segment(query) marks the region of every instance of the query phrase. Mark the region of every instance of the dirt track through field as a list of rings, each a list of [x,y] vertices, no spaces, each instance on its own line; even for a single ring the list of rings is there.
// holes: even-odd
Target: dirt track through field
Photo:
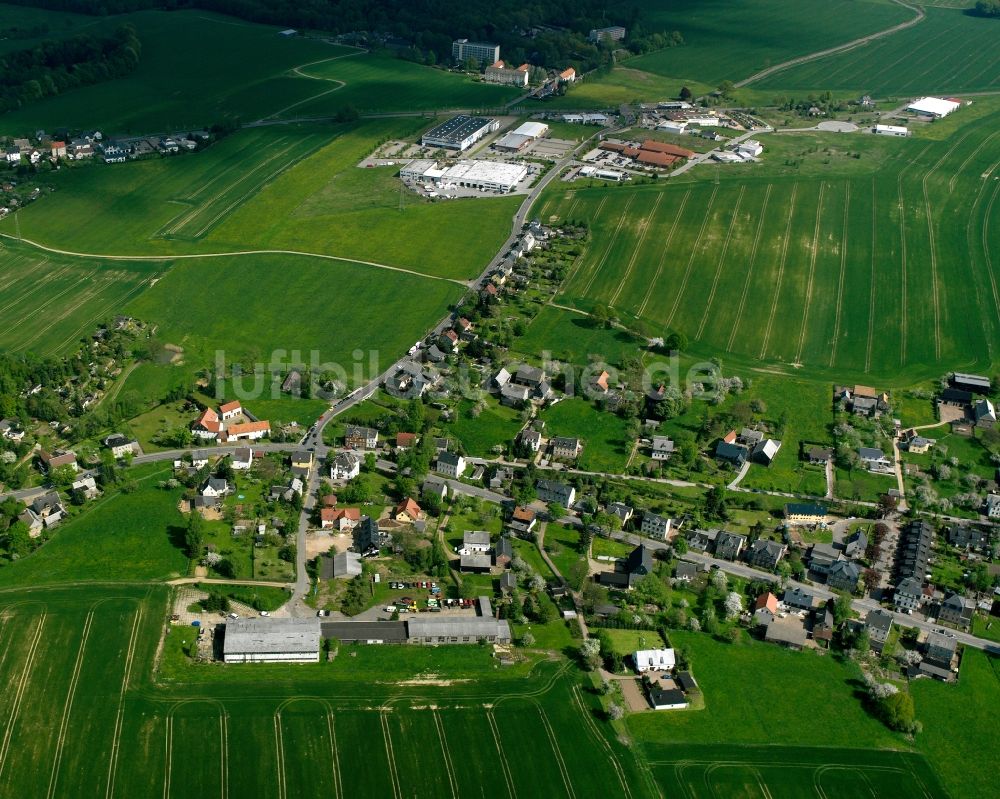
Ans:
[[[637,316],[642,317],[660,277],[668,255],[670,251],[670,247],[673,237],[691,194],[691,189],[688,189],[683,196],[680,206],[674,217],[674,219],[667,237],[664,242],[656,272],[647,289],[647,291],[638,310]]]
[[[747,274],[730,337],[727,343],[727,349],[731,350],[736,337],[745,306],[751,282],[759,244],[763,228],[769,199],[773,188],[773,184],[768,184],[762,206],[759,215],[759,220],[747,266]]]
[[[820,185],[814,228],[814,232],[810,256],[810,263],[807,281],[805,298],[803,305],[803,312],[798,344],[794,361],[800,363],[806,335],[814,285],[815,269],[818,253],[823,204],[826,182],[822,181]]]
[[[665,325],[669,328],[678,309],[689,279],[695,258],[698,251],[711,218],[713,205],[719,189],[718,183],[713,189],[696,241],[692,248],[683,278],[675,296],[671,310]]]
[[[737,226],[741,204],[745,193],[745,185],[740,188],[725,239],[721,251],[710,291],[696,336],[700,340],[706,324],[709,317],[716,293],[720,277],[726,263],[726,258],[734,230]]]
[[[772,303],[759,358],[765,358],[769,341],[777,311],[780,293],[791,236],[791,229],[795,208],[798,184],[794,183],[792,187],[788,215],[779,264],[779,269],[774,288]]]
[[[637,259],[642,250],[649,232],[652,227],[652,221],[655,219],[657,210],[663,197],[663,192],[658,194],[650,213],[640,222],[639,228],[641,232],[630,259],[625,272],[620,281],[617,288],[611,298],[609,305],[613,307],[617,301],[625,284],[628,282]]]
[[[844,288],[846,273],[849,221],[851,182],[847,181],[845,189],[845,199],[842,234],[840,250],[841,254],[835,314],[833,339],[831,343],[831,350],[829,366],[834,366],[840,334]]]
[[[433,280],[448,282],[467,288],[469,283],[457,279],[431,275],[404,268],[363,260],[326,254],[292,250],[272,249],[232,251],[194,254],[159,255],[120,255],[83,253],[50,247],[28,239],[19,239],[9,234],[0,234],[0,236],[23,243],[44,251],[62,255],[91,259],[169,263],[173,261],[209,258],[239,257],[269,255],[284,255],[316,258],[352,264],[358,264],[384,270],[402,273]]]
[[[740,88],[795,66],[835,54],[848,51],[894,34],[909,28],[923,21],[926,15],[922,8],[909,5],[901,0],[891,0],[897,4],[914,12],[915,16],[909,20],[881,31],[853,40],[844,44],[798,57],[767,68],[744,79],[735,83],[735,87]]]

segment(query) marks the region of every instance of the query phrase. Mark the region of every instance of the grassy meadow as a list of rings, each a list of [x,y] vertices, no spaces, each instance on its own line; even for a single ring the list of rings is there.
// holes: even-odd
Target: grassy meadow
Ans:
[[[143,48],[139,66],[132,75],[74,90],[0,116],[0,133],[14,135],[65,126],[82,129],[94,128],[113,134],[202,128],[229,119],[249,121],[269,115],[291,102],[314,96],[319,91],[315,82],[291,73],[295,66],[354,53],[355,49],[304,38],[280,36],[276,27],[257,25],[197,10],[167,12],[150,10],[121,15],[87,18],[86,31],[95,35],[110,32],[125,22],[135,26]],[[61,32],[63,12],[31,12],[35,17],[52,19],[53,39]]]
[[[114,261],[72,258],[41,252],[9,240],[0,242],[0,331],[0,347],[17,351],[30,351],[45,355],[60,355],[74,348],[81,338],[89,337],[99,323],[114,316],[131,299],[156,282],[166,269],[163,263]]]
[[[285,125],[245,129],[196,154],[117,165],[92,164],[64,170],[52,180],[59,189],[20,212],[21,234],[27,239],[74,252],[138,255],[237,252],[267,249],[300,251],[382,263],[433,275],[464,279],[478,274],[505,240],[518,197],[503,197],[435,203],[408,193],[401,199],[396,167],[361,169],[356,166],[380,141],[417,135],[430,121],[417,118],[362,121],[355,125]],[[0,222],[0,232],[14,233],[14,221]]]
[[[355,362],[363,366],[367,377],[371,351],[378,359],[377,375],[422,335],[429,323],[444,316],[450,303],[456,302],[462,291],[452,283],[350,263],[303,256],[256,255],[252,256],[184,260],[177,263],[158,283],[126,306],[127,313],[159,326],[158,335],[164,342],[183,347],[186,362],[213,364],[216,350],[223,352],[227,362],[248,360],[268,365],[276,353],[287,362],[308,362],[313,352],[322,362],[342,365],[352,383]],[[364,361],[354,358],[357,349],[364,348]],[[262,391],[272,386],[261,378]],[[266,326],[253,321],[267,318]]]
[[[809,367],[810,375],[877,375],[885,379],[932,376],[950,368],[988,369],[998,335],[998,277],[989,246],[989,228],[999,206],[993,202],[1000,185],[985,178],[996,158],[990,146],[1000,114],[989,104],[963,119],[934,130],[935,140],[923,137],[893,142],[894,150],[870,139],[814,139],[794,154],[792,137],[764,137],[766,148],[775,140],[785,149],[785,164],[764,162],[739,171],[693,170],[664,188],[656,184],[603,188],[551,188],[542,206],[545,216],[589,220],[593,239],[563,287],[560,301],[586,311],[598,302],[611,306],[624,321],[639,320],[652,329],[677,329],[689,335],[695,352],[727,352],[730,360]]]
[[[997,33],[994,20],[968,15],[964,10],[974,4],[968,3],[963,9],[925,7],[926,19],[912,27],[867,45],[789,68],[751,84],[758,90],[803,91],[850,90],[875,96],[913,96],[925,93],[987,91],[1000,88],[1000,53],[996,47]]]

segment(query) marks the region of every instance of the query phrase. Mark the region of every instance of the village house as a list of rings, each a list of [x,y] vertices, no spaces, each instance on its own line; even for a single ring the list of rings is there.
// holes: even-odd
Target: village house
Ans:
[[[952,593],[941,602],[937,610],[937,617],[939,621],[946,622],[966,630],[970,627],[975,610],[975,603],[958,593]]]
[[[345,532],[353,530],[360,523],[361,517],[360,509],[354,508],[345,508],[341,509],[323,508],[321,511],[321,521],[323,527],[333,529],[339,532]]]
[[[378,444],[378,431],[372,428],[354,425],[347,425],[345,432],[345,447],[356,450],[371,449],[375,449]]]
[[[640,580],[653,572],[654,567],[652,551],[640,544],[623,560],[618,562],[614,572],[603,572],[597,575],[597,579],[601,584],[616,588],[631,589]]]
[[[521,431],[520,440],[522,445],[532,452],[536,453],[540,450],[542,442],[542,434],[536,430],[528,428]]]
[[[243,416],[243,410],[240,401],[233,401],[228,403],[223,404],[219,407],[220,417],[223,422],[231,420]]]
[[[191,431],[194,437],[205,439],[216,439],[222,431],[223,427],[218,415],[214,409],[210,408],[205,408],[192,424]]]
[[[59,450],[53,453],[49,453],[46,449],[40,449],[37,454],[44,470],[50,473],[55,470],[64,467],[68,467],[74,472],[80,471],[75,452]]]
[[[397,450],[406,450],[411,448],[417,444],[419,438],[416,434],[407,432],[401,432],[396,434],[395,445]]]
[[[344,452],[337,455],[330,464],[330,476],[331,480],[339,480],[344,481],[354,479],[360,474],[361,460],[356,454]]]
[[[537,516],[534,510],[522,505],[518,505],[512,510],[510,518],[507,524],[507,529],[515,535],[519,537],[526,537],[533,531],[537,521]]]
[[[270,423],[266,420],[233,424],[227,427],[220,439],[224,441],[255,440],[259,440],[270,434]]]
[[[467,462],[463,456],[446,451],[439,453],[434,470],[448,477],[456,479],[461,478],[467,467]]]
[[[398,504],[394,509],[392,513],[392,517],[395,521],[405,523],[414,523],[424,518],[424,514],[422,510],[415,500],[408,496]]]
[[[648,512],[644,512],[642,517],[641,530],[644,535],[654,538],[665,540],[669,537],[672,527],[672,519],[667,517]]]
[[[254,457],[252,448],[247,447],[235,449],[231,457],[230,465],[235,470],[249,470],[252,466]]]
[[[892,614],[883,609],[879,608],[868,612],[865,620],[864,627],[868,631],[871,648],[880,654],[891,632],[893,622]]]
[[[580,439],[565,437],[555,436],[551,440],[552,452],[553,458],[564,459],[576,459],[583,450],[583,445]]]
[[[777,598],[772,592],[767,592],[757,597],[754,607],[753,618],[756,625],[761,626],[770,624],[775,618],[778,612],[778,603]]]
[[[71,486],[71,490],[75,492],[79,492],[88,500],[95,498],[100,493],[94,477],[90,476],[86,476],[76,479]]]
[[[209,477],[203,484],[199,492],[201,496],[209,498],[221,498],[228,494],[230,490],[227,480],[221,478]]]
[[[782,602],[786,607],[804,610],[812,610],[816,602],[816,597],[809,592],[798,587],[786,588],[782,596]]]
[[[423,497],[434,496],[440,501],[446,500],[448,495],[448,484],[443,480],[434,476],[427,476],[424,481],[421,488],[421,494]]]
[[[897,611],[905,612],[919,609],[924,600],[924,596],[923,585],[921,581],[913,577],[908,577],[901,580],[897,585],[893,593],[894,603]]]
[[[787,521],[795,523],[817,524],[825,521],[827,514],[827,509],[824,505],[809,503],[786,503],[784,510],[784,516]]]
[[[817,543],[812,546],[809,557],[809,569],[817,574],[824,575],[828,575],[834,564],[843,560],[842,552],[831,544]]]
[[[991,429],[997,425],[997,417],[995,408],[993,404],[989,399],[984,398],[977,401],[973,408],[973,414],[976,426],[982,429]]]
[[[660,461],[668,461],[673,454],[674,450],[674,442],[668,436],[654,436],[652,440],[651,456],[653,460]]]
[[[825,465],[833,459],[834,453],[833,449],[816,446],[812,446],[805,450],[804,458],[808,463],[816,465]]]
[[[858,456],[860,464],[870,472],[875,473],[891,473],[893,470],[893,462],[885,456],[881,449],[877,448],[864,447],[860,447],[858,451]]]
[[[369,516],[363,516],[353,529],[353,549],[365,556],[377,554],[381,547],[389,541],[389,537],[381,531],[377,521]]]
[[[139,450],[138,442],[119,433],[114,433],[104,438],[102,441],[103,446],[110,449],[114,458],[120,459],[130,455],[138,454]]]
[[[650,671],[672,671],[676,665],[675,651],[671,648],[660,648],[662,649],[643,650],[635,651],[632,656],[633,665],[637,672],[641,674]]]
[[[748,561],[756,567],[769,570],[774,570],[787,550],[785,545],[774,541],[763,539],[758,539],[749,547]]]
[[[715,554],[717,558],[733,561],[738,560],[746,544],[747,540],[746,536],[731,533],[724,531],[720,531],[716,537],[715,542]]]
[[[494,566],[505,569],[509,568],[514,553],[513,546],[509,537],[505,535],[501,535],[494,550],[493,559]]]
[[[45,528],[53,527],[65,517],[66,511],[57,492],[48,492],[35,498],[28,509],[33,514],[40,520]]]
[[[965,549],[979,549],[988,545],[989,541],[989,536],[987,532],[980,528],[969,525],[953,524],[946,529],[946,537],[950,545]]]
[[[861,570],[859,566],[852,561],[845,561],[841,560],[833,564],[830,569],[827,576],[827,585],[836,590],[852,593],[857,591],[858,586],[861,575]]]
[[[536,492],[539,500],[546,503],[554,503],[566,508],[571,508],[575,501],[575,488],[557,481],[547,480],[538,480],[536,483]]]
[[[868,538],[864,530],[858,529],[845,539],[844,550],[845,556],[849,558],[857,558],[864,557],[868,546]]]
[[[607,506],[606,510],[609,515],[613,515],[620,519],[623,526],[631,520],[634,514],[634,509],[629,505],[619,502],[613,502]]]

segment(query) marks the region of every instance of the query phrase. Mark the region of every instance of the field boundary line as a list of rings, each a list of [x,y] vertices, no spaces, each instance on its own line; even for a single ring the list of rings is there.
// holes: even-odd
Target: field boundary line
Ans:
[[[667,237],[664,243],[656,272],[650,283],[649,287],[637,313],[637,317],[642,317],[654,290],[656,284],[662,272],[672,239],[682,216],[691,193],[691,189],[689,187],[684,195],[680,206],[674,217],[674,219]]]
[[[163,793],[163,799],[169,799],[170,795],[171,779],[173,724],[173,717],[172,713],[168,713],[166,718],[165,731],[165,753]]]
[[[22,304],[26,299],[44,288],[50,282],[61,279],[65,274],[74,272],[74,267],[68,264],[64,264],[35,283],[29,288],[2,306],[0,306],[0,313],[4,313],[11,308]],[[0,234],[1,235],[10,235],[8,234]]]
[[[117,770],[117,764],[120,751],[120,741],[124,718],[124,702],[134,658],[137,638],[137,633],[142,615],[142,603],[137,606],[126,655],[125,666],[119,698],[111,750],[109,758],[108,776],[105,794],[105,799],[113,799]]]
[[[788,216],[782,247],[777,278],[775,282],[774,295],[760,354],[761,359],[765,358],[766,352],[778,306],[781,286],[789,247],[792,222],[794,214],[797,196],[798,182],[792,184],[792,192],[790,200]]]
[[[600,733],[582,701],[580,694],[580,689],[578,685],[574,685],[571,690],[574,702],[585,722],[585,726],[600,745],[606,752],[622,788],[622,795],[631,799],[632,795],[620,763],[607,741]]]
[[[810,257],[810,263],[803,308],[803,312],[799,338],[795,359],[795,363],[801,363],[801,355],[804,345],[805,337],[808,326],[808,320],[812,296],[815,272],[815,266],[818,255],[819,245],[819,236],[826,182],[821,180],[820,185],[814,229],[814,233]]]
[[[15,255],[16,262],[5,266],[10,270],[10,278],[0,283],[0,292],[5,291],[16,283],[29,278],[36,272],[51,263],[50,259],[44,258],[34,261],[34,265],[26,270],[21,271],[16,269],[21,260],[32,260],[26,256]]]
[[[877,195],[875,178],[873,176],[872,181],[872,226],[871,249],[870,290],[870,297],[868,321],[868,330],[865,365],[865,374],[869,373],[874,332],[874,323],[876,303],[876,245],[875,247],[877,228]]]
[[[535,707],[538,712],[548,738],[568,795],[572,799],[576,799],[576,795],[564,760],[556,737],[545,712],[541,706],[535,703]]]
[[[243,250],[194,254],[193,253],[156,255],[119,255],[83,253],[58,249],[27,239],[19,239],[6,233],[0,233],[1,237],[29,245],[44,251],[78,258],[148,262],[169,262],[181,260],[269,255],[284,255],[317,258],[352,264],[358,264],[375,268],[408,274],[423,278],[453,283],[467,289],[470,283],[458,279],[428,274],[405,268],[348,257],[294,250],[275,249]]]
[[[327,707],[327,711],[326,716],[331,749],[335,793],[338,799],[343,799],[343,789],[341,775],[341,770],[339,760],[339,747],[337,743],[333,711],[329,703],[325,703]]]
[[[396,769],[394,752],[391,740],[391,734],[389,730],[386,712],[380,709],[379,713],[380,719],[389,768],[389,772],[392,785],[393,795],[396,799],[402,799],[401,789],[398,774]]]
[[[229,789],[228,750],[228,715],[224,708],[220,704],[219,709],[220,741],[220,793],[221,799],[228,799]]]
[[[640,222],[641,234],[636,244],[624,274],[621,279],[616,290],[609,303],[612,308],[615,305],[631,273],[638,258],[640,252],[652,226],[652,221],[655,216],[660,203],[665,193],[661,191],[657,196],[650,213]]]
[[[901,283],[900,298],[901,302],[900,327],[900,364],[904,365],[906,361],[907,335],[907,257],[905,211],[902,186],[902,171],[897,178],[897,197],[899,217],[901,249]]]
[[[64,307],[59,315],[54,316],[45,326],[36,329],[32,336],[20,342],[19,347],[24,348],[36,341],[55,326],[64,321],[84,305],[97,300],[105,291],[116,288],[116,282],[112,279],[101,278],[95,281],[93,286],[80,291],[76,296],[77,301]]]
[[[6,760],[13,734],[19,715],[20,707],[27,685],[29,676],[32,670],[36,653],[47,618],[47,613],[42,613],[37,624],[34,636],[30,645],[16,690],[10,713],[0,748],[0,774],[2,774],[6,764]]]
[[[230,154],[227,159],[232,158],[232,164],[228,160],[224,161],[225,168],[203,182],[196,188],[184,196],[171,198],[168,202],[174,202],[183,205],[187,208],[196,208],[199,204],[199,197],[218,183],[226,179],[229,174],[234,171],[238,172],[241,166],[245,166],[248,152],[253,150],[257,140],[244,142]],[[286,133],[275,137],[271,144],[271,148],[283,145],[290,138]]]
[[[450,757],[442,724],[438,713],[436,709],[432,709],[431,713],[441,748],[446,771],[451,790],[452,798],[458,799],[457,779],[454,771],[454,767]]]
[[[1000,181],[995,186],[993,193],[985,211],[982,232],[983,251],[994,299],[995,309],[999,320],[1000,318],[1000,294],[998,294],[997,283],[993,272],[992,257],[990,253],[988,232],[993,206],[1000,191]]]
[[[314,61],[294,67],[271,77],[280,77],[290,73],[305,79],[326,82],[333,82],[340,85],[296,102],[261,118],[258,122],[275,119],[286,112],[296,107],[316,100],[326,95],[344,88],[348,83],[339,79],[306,74],[303,70],[313,66],[369,53],[369,50],[359,49],[357,51]]]
[[[491,707],[486,712],[487,719],[500,759],[501,767],[508,790],[510,799],[516,799],[517,795],[514,788],[513,779],[503,748],[501,739],[497,725]]]
[[[707,299],[700,324],[695,338],[700,339],[709,316],[721,275],[726,263],[726,257],[733,233],[738,223],[740,209],[745,192],[746,186],[742,185],[735,204],[725,240],[721,251],[709,295]]]
[[[692,248],[681,284],[677,291],[670,313],[666,321],[666,327],[670,327],[679,305],[689,279],[693,264],[711,217],[715,199],[717,195],[719,187],[717,183],[713,189],[697,238]]]
[[[836,356],[841,323],[844,282],[845,282],[849,224],[849,218],[851,183],[849,179],[845,185],[845,200],[841,246],[841,254],[834,327],[834,331],[829,366],[833,367]]]
[[[635,197],[635,194],[631,194],[628,199],[620,217],[614,232],[610,238],[608,245],[600,261],[596,263],[594,270],[582,292],[582,296],[588,295],[595,279],[602,270],[611,252],[614,248],[621,230],[627,218],[630,207]]]
[[[1000,130],[993,132],[980,143],[952,175],[949,181],[949,194],[953,192],[959,175],[971,161],[993,138],[1000,134]]]
[[[276,771],[278,794],[279,799],[285,799],[287,792],[283,747],[283,738],[280,719],[281,713],[280,709],[275,711],[273,718],[275,738],[276,767]]]
[[[581,249],[581,253],[575,260],[562,284],[563,288],[568,287],[571,280],[579,269],[583,262],[589,250],[589,241]],[[607,201],[608,195],[605,194],[594,213],[590,218],[589,224],[592,228],[593,223],[598,219]]]
[[[731,335],[727,343],[727,349],[731,351],[743,313],[751,280],[768,203],[774,185],[769,183],[765,195],[761,210],[758,224],[747,268],[747,273]]]
[[[53,756],[47,793],[48,799],[52,799],[55,794],[68,725],[74,701],[94,615],[94,610],[90,609],[85,620],[81,639],[70,680],[64,705],[58,733],[55,752]]]
[[[798,65],[823,58],[827,56],[845,52],[900,32],[923,21],[926,15],[922,8],[909,5],[901,0],[892,0],[896,4],[915,12],[915,17],[886,29],[858,38],[837,46],[798,57],[760,71],[734,84],[738,89],[777,73]]]

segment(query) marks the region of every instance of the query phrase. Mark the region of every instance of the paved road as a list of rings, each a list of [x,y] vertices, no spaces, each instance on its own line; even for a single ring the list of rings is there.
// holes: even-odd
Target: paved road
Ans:
[[[791,580],[782,581],[780,576],[767,572],[760,571],[746,564],[719,559],[700,553],[690,551],[684,555],[684,559],[702,563],[742,578],[766,581],[794,588],[798,587],[822,599],[832,599],[837,595],[825,587]],[[994,654],[1000,654],[1000,644],[956,630],[948,630],[959,643]],[[908,627],[914,627],[926,631],[941,630],[940,625],[928,622],[920,618],[888,610],[897,624]],[[666,543],[633,534],[620,532],[611,534],[614,539],[637,545],[641,543],[651,550],[662,550],[670,547]],[[852,608],[863,616],[872,610],[878,609],[887,610],[875,600],[867,598],[852,599]]]

